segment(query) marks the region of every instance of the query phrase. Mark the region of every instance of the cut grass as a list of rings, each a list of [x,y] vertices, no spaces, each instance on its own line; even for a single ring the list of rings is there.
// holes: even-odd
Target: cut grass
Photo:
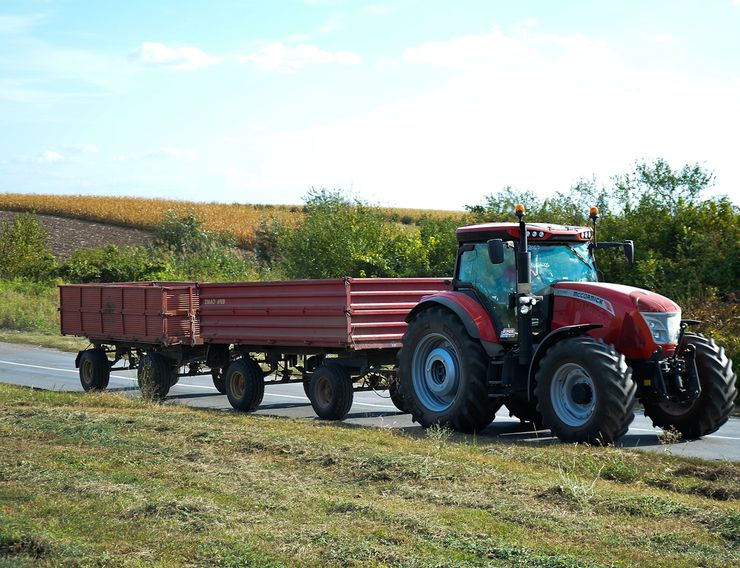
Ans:
[[[364,429],[307,420],[291,420],[195,409],[178,405],[153,405],[115,394],[73,394],[0,386],[0,565],[249,565],[552,566],[648,565],[653,566],[728,566],[740,563],[738,540],[740,505],[726,495],[738,496],[740,464],[712,463],[607,448],[561,445],[534,448],[501,442],[482,444],[440,430],[421,440],[386,430]],[[654,484],[655,479],[675,479],[675,484]]]

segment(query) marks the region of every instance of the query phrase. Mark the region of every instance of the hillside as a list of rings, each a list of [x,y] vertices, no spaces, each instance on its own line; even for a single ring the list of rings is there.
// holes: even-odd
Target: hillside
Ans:
[[[161,222],[169,209],[182,215],[192,211],[204,222],[204,228],[217,232],[227,232],[233,234],[241,244],[246,245],[252,242],[255,230],[262,219],[275,220],[290,225],[302,216],[303,206],[277,205],[208,203],[144,198],[71,195],[49,195],[2,193],[0,197],[0,211],[34,211],[41,214],[98,222],[110,225],[150,230]],[[415,209],[380,208],[384,215],[390,220],[413,224],[423,216],[440,217],[462,217],[464,212]]]
[[[97,247],[109,244],[120,246],[140,245],[145,243],[151,239],[151,234],[144,230],[98,222],[48,215],[38,215],[39,220],[49,235],[49,248],[54,256],[61,261],[66,260],[76,249]],[[17,213],[13,212],[0,210],[0,225],[4,222],[11,222]]]
[[[500,566],[576,567],[581,566],[731,566],[740,563],[740,469],[733,463],[708,463],[662,455],[646,455],[619,449],[564,445],[531,447],[507,442],[481,443],[432,428],[422,440],[385,430],[346,427],[309,420],[287,420],[193,409],[179,405],[152,405],[120,395],[43,392],[0,384],[0,565],[25,566],[95,565],[286,566]]]

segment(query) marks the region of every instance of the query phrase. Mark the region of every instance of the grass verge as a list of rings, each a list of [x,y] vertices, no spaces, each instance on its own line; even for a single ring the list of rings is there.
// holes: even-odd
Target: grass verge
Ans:
[[[178,405],[153,405],[115,394],[72,394],[0,386],[0,565],[163,565],[280,566],[284,565],[513,566],[728,566],[740,563],[740,463],[710,463],[608,448],[561,445],[537,448],[505,443],[481,444],[470,438],[454,444],[446,431],[431,429],[426,438],[416,439],[397,432],[194,409]]]
[[[68,352],[77,352],[84,349],[91,344],[88,340],[76,337],[62,336],[58,334],[48,334],[37,332],[31,332],[0,329],[0,342],[23,344],[56,349]]]

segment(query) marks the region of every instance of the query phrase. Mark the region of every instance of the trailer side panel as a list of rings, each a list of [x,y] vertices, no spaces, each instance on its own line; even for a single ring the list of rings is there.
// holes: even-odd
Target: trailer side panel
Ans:
[[[198,287],[192,283],[169,284],[165,286],[155,283],[124,283],[116,284],[60,285],[60,309],[61,331],[63,335],[73,335],[86,337],[94,341],[110,341],[167,345],[183,344],[193,345],[202,343],[197,314],[199,299]]]

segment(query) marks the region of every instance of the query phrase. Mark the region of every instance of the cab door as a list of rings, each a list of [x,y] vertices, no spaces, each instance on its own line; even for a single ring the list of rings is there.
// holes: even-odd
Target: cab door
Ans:
[[[517,327],[514,306],[514,298],[516,287],[516,272],[515,257],[513,249],[505,246],[504,255],[504,262],[500,264],[491,263],[488,253],[488,243],[477,243],[463,246],[458,261],[456,287],[462,291],[470,290],[491,315],[500,340],[507,343],[517,342]]]

